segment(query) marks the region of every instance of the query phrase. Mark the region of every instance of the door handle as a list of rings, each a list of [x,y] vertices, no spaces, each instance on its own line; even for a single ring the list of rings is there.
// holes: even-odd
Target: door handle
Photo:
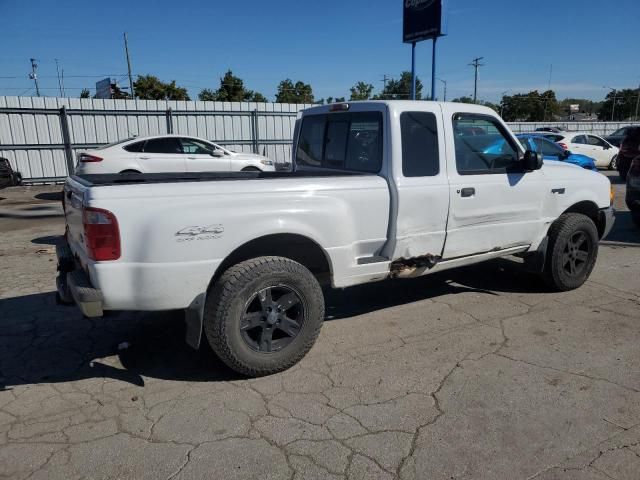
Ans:
[[[151,157],[146,156],[142,156],[138,158],[141,158],[139,159],[146,160],[150,158]]]
[[[466,187],[468,188],[462,188],[459,192],[461,195],[461,197],[471,197],[475,195],[475,188],[471,187]]]
[[[192,157],[188,157],[188,159],[194,160],[198,158],[196,157],[190,156]]]

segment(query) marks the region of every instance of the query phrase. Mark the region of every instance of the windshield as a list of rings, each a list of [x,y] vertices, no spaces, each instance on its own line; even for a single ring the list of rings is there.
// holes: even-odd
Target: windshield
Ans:
[[[627,128],[625,127],[621,128],[620,128],[613,133],[612,136],[623,136],[626,134]]]

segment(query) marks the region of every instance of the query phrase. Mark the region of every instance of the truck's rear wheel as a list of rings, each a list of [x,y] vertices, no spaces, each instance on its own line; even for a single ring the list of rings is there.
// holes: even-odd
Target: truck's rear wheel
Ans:
[[[259,257],[238,264],[228,269],[214,285],[207,299],[204,316],[204,331],[211,347],[221,360],[235,371],[250,376],[260,376],[272,374],[289,368],[302,359],[313,345],[319,333],[324,315],[324,303],[322,291],[318,282],[311,272],[299,263],[283,257]]]
[[[549,286],[556,290],[567,291],[580,287],[587,279],[595,266],[598,250],[598,233],[594,222],[587,216],[575,213],[561,215],[551,227],[549,233],[549,243],[544,274],[545,279]]]

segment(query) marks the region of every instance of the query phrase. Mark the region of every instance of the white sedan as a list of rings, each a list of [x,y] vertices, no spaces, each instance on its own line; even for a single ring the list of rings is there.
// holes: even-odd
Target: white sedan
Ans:
[[[565,132],[551,133],[543,132],[543,136],[547,137],[560,145],[566,150],[579,154],[585,155],[594,159],[596,167],[612,169],[616,169],[616,164],[619,148],[613,145],[600,136],[585,132]]]
[[[106,145],[96,149],[77,153],[76,174],[129,173],[191,172],[275,171],[274,161],[266,157],[250,153],[239,153],[228,150],[216,144],[203,139],[181,135],[163,135],[131,138]]]

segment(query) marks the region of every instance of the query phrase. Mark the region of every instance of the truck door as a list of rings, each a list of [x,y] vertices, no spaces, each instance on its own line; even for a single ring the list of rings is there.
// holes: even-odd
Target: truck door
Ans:
[[[434,103],[423,102],[413,111],[398,111],[391,114],[400,120],[391,123],[393,142],[393,158],[402,160],[393,162],[393,173],[397,191],[397,215],[395,237],[396,241],[393,255],[394,259],[428,256],[438,257],[442,256],[446,233],[446,225],[449,206],[449,190],[443,130],[443,121],[440,106]]]
[[[447,237],[443,259],[448,259],[530,244],[539,234],[542,225],[543,171],[523,172],[519,161],[522,152],[516,140],[496,117],[480,113],[455,113],[455,106],[447,106],[445,114],[451,123],[447,133],[448,163],[451,202],[447,227]]]

